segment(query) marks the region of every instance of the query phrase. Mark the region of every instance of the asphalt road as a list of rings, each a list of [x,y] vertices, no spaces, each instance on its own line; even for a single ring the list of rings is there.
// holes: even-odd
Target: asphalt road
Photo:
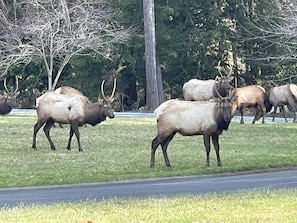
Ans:
[[[262,189],[274,189],[297,188],[297,170],[286,170],[288,171],[237,175],[215,175],[194,177],[181,177],[162,179],[155,179],[101,183],[72,185],[54,186],[49,186],[21,188],[0,189],[0,207],[13,207],[22,204],[28,205],[49,204],[60,202],[67,202],[93,200],[99,201],[116,198],[140,198],[150,196],[166,196],[182,194],[207,194],[228,192],[251,191]]]

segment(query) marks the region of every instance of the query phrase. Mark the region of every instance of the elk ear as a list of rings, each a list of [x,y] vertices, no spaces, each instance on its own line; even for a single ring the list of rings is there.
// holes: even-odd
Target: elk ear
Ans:
[[[221,82],[222,80],[222,78],[218,76],[216,76],[215,81],[218,82],[216,81]]]
[[[220,98],[213,98],[209,101],[213,101],[217,103],[218,103],[222,101]]]
[[[15,93],[14,96],[17,97],[20,93],[20,91],[19,91]]]
[[[104,101],[103,99],[98,99],[99,105],[102,106]]]
[[[228,76],[228,81],[231,82],[234,78],[234,76],[230,76],[229,78]]]

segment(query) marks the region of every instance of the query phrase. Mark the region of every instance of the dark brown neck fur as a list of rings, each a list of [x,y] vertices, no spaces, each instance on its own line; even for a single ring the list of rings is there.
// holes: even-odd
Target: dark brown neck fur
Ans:
[[[86,124],[90,124],[90,125],[94,126],[101,122],[106,120],[106,116],[102,114],[99,103],[98,102],[96,103],[88,103],[86,104],[85,113],[85,120]]]

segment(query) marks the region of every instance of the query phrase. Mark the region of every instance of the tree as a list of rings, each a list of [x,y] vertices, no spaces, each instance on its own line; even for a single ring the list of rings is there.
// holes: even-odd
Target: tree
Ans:
[[[160,77],[161,73],[159,69],[157,70],[156,52],[155,29],[154,1],[155,0],[143,0],[144,24],[145,45],[146,79],[146,110],[154,110],[162,101],[161,93],[163,96],[162,78]]]
[[[48,79],[48,90],[54,90],[56,86],[64,68],[75,55],[93,56],[99,55],[105,58],[109,58],[116,44],[125,42],[129,36],[129,30],[119,25],[116,20],[111,10],[105,5],[103,0],[95,0],[91,1],[83,0],[72,1],[60,0],[29,0],[13,1],[13,5],[5,4],[3,0],[0,4],[0,70],[4,75],[11,69],[20,64],[28,64],[32,61],[40,60],[44,64]]]

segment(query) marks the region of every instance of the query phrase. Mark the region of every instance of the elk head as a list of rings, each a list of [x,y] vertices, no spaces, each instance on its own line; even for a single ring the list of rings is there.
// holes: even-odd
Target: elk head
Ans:
[[[228,92],[228,96],[224,97],[221,96],[216,87],[215,89],[217,94],[218,94],[219,98],[215,98],[215,100],[219,105],[219,109],[221,112],[224,121],[229,124],[232,118],[232,112],[231,114],[233,104],[235,103],[238,97],[239,96],[235,96],[236,89],[235,87],[234,91],[230,91]]]
[[[15,77],[16,81],[16,87],[14,91],[12,86],[10,91],[7,86],[7,81],[5,77],[4,82],[4,89],[5,87],[4,97],[6,101],[7,104],[12,107],[16,107],[17,105],[16,98],[19,94],[20,92],[18,90],[18,80],[17,76]]]
[[[104,93],[104,86],[105,80],[102,81],[101,86],[101,92],[103,99],[98,99],[100,106],[102,106],[103,110],[103,112],[106,116],[110,118],[114,118],[114,111],[111,104],[113,102],[114,98],[114,96],[116,88],[116,77],[114,80],[113,89],[110,97],[107,98]]]

